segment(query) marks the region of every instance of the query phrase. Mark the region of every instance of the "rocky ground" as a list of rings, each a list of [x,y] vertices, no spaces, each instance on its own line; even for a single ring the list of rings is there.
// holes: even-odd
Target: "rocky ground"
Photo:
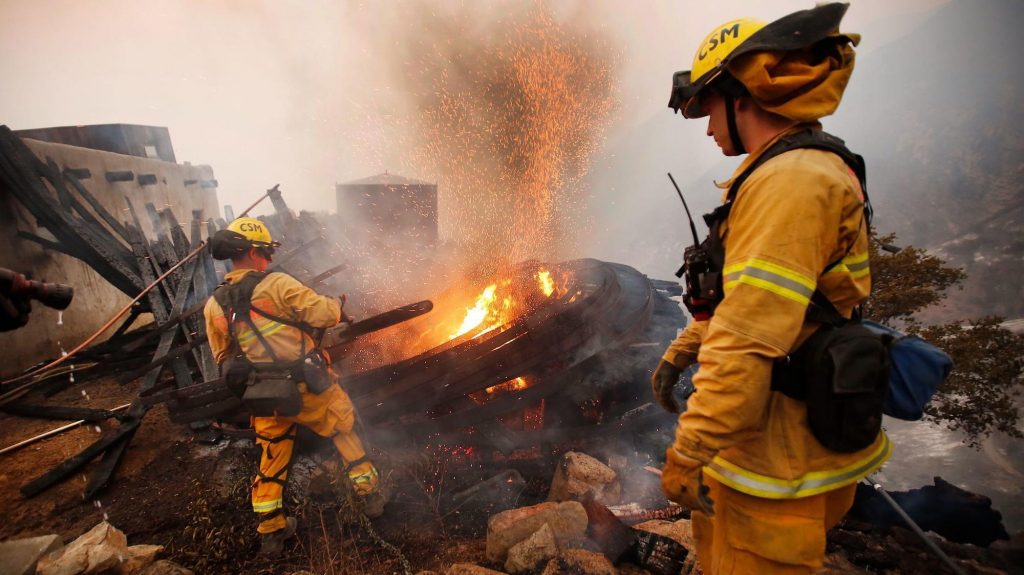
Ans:
[[[584,454],[483,464],[456,448],[379,457],[394,497],[386,515],[372,524],[363,520],[340,487],[317,479],[318,468],[331,466],[322,451],[308,450],[297,460],[289,490],[290,509],[300,520],[298,536],[289,543],[282,559],[257,558],[258,541],[247,495],[258,452],[246,439],[224,440],[212,446],[191,440],[187,430],[168,421],[162,407],[148,414],[111,485],[97,501],[81,500],[87,471],[29,500],[19,494],[20,486],[83,449],[99,435],[94,427],[81,427],[1,457],[0,483],[0,541],[53,534],[73,550],[76,538],[114,541],[119,573],[201,573],[274,574],[286,573],[377,574],[428,571],[453,574],[518,573],[700,573],[690,552],[689,522],[678,509],[652,514],[637,509],[661,509],[668,505],[657,493],[658,478],[627,457],[594,459]],[[829,573],[950,573],[911,532],[896,526],[883,532],[869,524],[848,520],[829,535]],[[987,548],[939,542],[965,573],[1024,573],[1021,535],[1010,542],[998,542]],[[129,401],[135,391],[110,380],[88,385],[88,396],[73,388],[51,399],[56,404],[108,408]],[[57,422],[1,415],[0,437],[4,446],[62,424]],[[83,570],[60,573],[108,572]],[[640,502],[632,509],[621,504]]]

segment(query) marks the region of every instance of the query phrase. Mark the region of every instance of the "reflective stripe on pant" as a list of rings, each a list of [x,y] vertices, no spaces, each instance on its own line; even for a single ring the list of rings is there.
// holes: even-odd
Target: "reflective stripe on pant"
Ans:
[[[283,507],[283,493],[294,448],[293,438],[284,440],[277,439],[289,435],[289,429],[295,424],[301,425],[324,437],[329,437],[346,465],[357,462],[348,472],[359,494],[371,493],[377,487],[377,471],[367,458],[361,442],[353,429],[355,421],[353,406],[348,396],[339,386],[335,385],[318,395],[306,392],[304,385],[300,385],[303,407],[299,414],[293,417],[254,417],[252,421],[257,437],[257,443],[262,449],[259,472],[252,485],[252,503],[254,511],[264,517],[257,530],[262,534],[277,531],[285,527],[285,515],[276,511]]]
[[[705,475],[705,480],[714,503],[715,517],[694,511],[692,515],[692,526],[700,563],[705,575],[753,574],[811,574],[822,567],[826,545],[826,532],[840,521],[853,504],[856,484],[808,497],[793,499],[766,499],[739,492]]]

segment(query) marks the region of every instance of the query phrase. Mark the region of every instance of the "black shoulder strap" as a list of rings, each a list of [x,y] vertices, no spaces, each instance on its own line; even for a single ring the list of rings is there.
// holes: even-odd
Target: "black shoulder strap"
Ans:
[[[235,326],[235,321],[240,320],[245,322],[252,331],[274,363],[280,360],[253,321],[250,314],[253,309],[251,298],[256,286],[267,276],[267,272],[250,272],[245,275],[237,282],[233,284],[223,284],[215,290],[213,297],[222,308],[225,314],[229,335],[241,354],[241,346],[238,342]],[[256,308],[257,312],[261,311]]]
[[[257,285],[268,276],[268,272],[250,272],[234,284],[223,284],[215,290],[213,297],[222,308],[227,318],[229,335],[236,344],[240,350],[241,346],[237,344],[237,336],[234,326],[236,320],[245,321],[272,360],[278,362],[278,357],[252,320],[250,313],[255,313],[273,321],[296,328],[316,339],[317,330],[305,322],[293,320],[271,314],[252,305],[252,295]],[[305,355],[305,340],[302,339],[300,355]]]
[[[250,272],[242,277],[239,281],[233,284],[224,283],[215,290],[213,294],[214,299],[225,311],[232,310],[237,314],[243,313],[248,314],[251,309],[251,298],[256,286],[269,274],[265,272]]]
[[[866,167],[862,156],[849,150],[842,139],[816,128],[808,128],[789,135],[780,139],[760,155],[757,159],[732,181],[727,194],[726,202],[712,213],[704,216],[710,227],[713,222],[719,224],[727,218],[731,210],[733,202],[742,184],[765,162],[786,152],[798,149],[810,148],[832,152],[841,158],[852,170],[859,181],[864,198],[864,215],[869,231],[873,217],[873,211],[868,194],[866,180]],[[812,295],[812,305],[807,308],[807,320],[839,326],[847,321],[826,296],[817,289]],[[825,266],[822,275],[842,262],[842,258]]]
[[[862,156],[849,150],[842,139],[816,128],[807,128],[780,139],[762,154],[738,176],[732,182],[727,194],[727,202],[734,200],[738,190],[754,171],[769,160],[791,150],[808,148],[828,151],[836,154],[847,164],[857,177],[862,189],[865,199],[865,212],[870,226],[872,212],[867,192],[866,179],[866,167]]]

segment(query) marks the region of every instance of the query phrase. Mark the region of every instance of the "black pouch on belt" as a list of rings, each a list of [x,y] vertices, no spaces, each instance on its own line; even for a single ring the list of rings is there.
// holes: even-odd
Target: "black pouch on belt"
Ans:
[[[328,389],[333,383],[324,357],[319,350],[314,350],[301,360],[299,372],[296,376],[306,383],[306,387],[309,392],[319,395]]]
[[[881,428],[883,406],[888,391],[890,370],[887,340],[853,320],[839,326],[823,325],[787,359],[777,362],[773,370],[772,388],[789,396],[806,402],[809,426],[815,438],[824,446],[834,451],[845,453],[856,452],[870,445],[876,438]]]
[[[262,368],[257,365],[251,374],[242,398],[243,402],[253,415],[259,417],[282,416],[295,416],[302,410],[302,399],[297,386],[298,381],[293,377],[291,368]]]
[[[248,381],[253,370],[253,364],[243,357],[234,357],[227,360],[222,367],[221,370],[225,383],[230,391],[237,397],[240,398],[244,395]]]

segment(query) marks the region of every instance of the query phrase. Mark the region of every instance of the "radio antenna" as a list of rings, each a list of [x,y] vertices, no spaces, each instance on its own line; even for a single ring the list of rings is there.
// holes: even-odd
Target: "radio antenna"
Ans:
[[[700,244],[695,224],[685,199],[680,189],[671,173],[669,171],[668,176],[682,202],[688,218],[690,227],[693,237],[695,246]]]

